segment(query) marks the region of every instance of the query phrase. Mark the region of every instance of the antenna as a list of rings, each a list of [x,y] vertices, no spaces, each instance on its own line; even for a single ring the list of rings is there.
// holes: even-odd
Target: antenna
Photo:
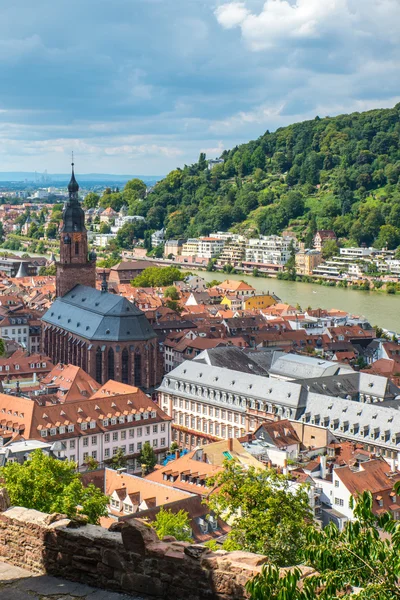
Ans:
[[[72,159],[71,166],[74,167],[74,153],[72,150]]]

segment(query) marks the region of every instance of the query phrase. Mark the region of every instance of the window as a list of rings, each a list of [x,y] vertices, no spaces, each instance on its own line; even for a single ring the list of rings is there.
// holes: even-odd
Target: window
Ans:
[[[95,450],[93,451],[92,452],[92,457],[93,459],[97,459],[97,451]]]
[[[82,430],[86,430],[87,428],[87,424],[88,423],[85,422],[81,423],[81,428]]]
[[[127,453],[126,452],[126,446],[121,446],[121,447],[120,449],[123,454]]]
[[[160,430],[161,432],[165,432],[165,424],[161,424],[160,426]]]
[[[118,418],[114,417],[112,418],[111,419],[111,425],[113,425],[117,424],[117,419]]]
[[[83,439],[83,446],[86,447],[88,446],[89,439],[86,437],[84,438]]]
[[[143,419],[147,419],[149,418],[149,414],[147,411],[143,413]]]
[[[120,416],[118,419],[118,421],[120,424],[124,424],[125,422],[125,418],[124,416]]]
[[[68,432],[73,432],[74,430],[74,425],[72,424],[73,425],[68,425]]]
[[[71,455],[69,460],[73,462],[75,462],[75,455],[73,454]]]
[[[335,480],[335,487],[338,488],[339,486],[339,481],[337,480]]]
[[[47,437],[47,430],[41,430],[41,437]]]
[[[104,419],[103,422],[103,426],[105,426],[105,427],[109,425],[109,419]]]
[[[57,429],[55,428],[51,428],[50,431],[50,435],[56,435],[57,433]]]
[[[153,433],[158,433],[158,425],[153,425]]]
[[[123,383],[127,384],[129,379],[129,355],[128,351],[125,347],[122,353],[122,364],[121,373],[122,377],[121,378]]]
[[[90,428],[93,429],[96,427],[96,421],[91,421],[90,424]]]
[[[157,412],[155,411],[151,411],[151,418],[156,418],[157,416]]]
[[[129,453],[134,453],[134,444],[132,443],[130,444],[129,445]]]
[[[340,506],[344,506],[344,500],[340,498],[335,498],[334,502],[336,506],[337,505]]]
[[[165,447],[166,443],[166,438],[161,438],[160,442],[160,446],[163,447]]]
[[[92,436],[91,441],[92,445],[97,445],[97,436]]]
[[[155,439],[153,441],[153,447],[157,447],[158,445],[158,441],[159,440]]]
[[[150,434],[150,426],[146,426],[146,435],[149,436]]]
[[[117,441],[118,439],[118,432],[113,432],[113,441]]]
[[[83,455],[83,459],[85,462],[88,458],[89,454],[88,452],[84,452]]]
[[[137,445],[137,450],[139,453],[142,449],[142,444],[140,441]]]
[[[118,449],[119,448],[115,447],[113,449],[113,456],[117,454]]]
[[[105,458],[108,458],[110,455],[110,450],[111,449],[107,448],[104,450],[104,454]]]
[[[75,255],[78,255],[79,253],[79,242],[75,242]]]
[[[69,444],[69,448],[71,449],[75,449],[75,440],[70,440]]]
[[[121,440],[125,440],[126,438],[126,431],[122,431],[121,434]]]
[[[108,353],[108,379],[114,379],[114,352],[112,348],[109,348]]]
[[[102,354],[101,349],[99,346],[96,351],[96,380],[98,383],[102,383]]]
[[[135,354],[134,359],[134,384],[136,387],[140,387],[142,382],[141,373],[141,355],[139,354]]]
[[[129,432],[129,436],[130,438],[134,438],[135,436],[135,431],[134,429],[130,429]]]
[[[137,437],[141,437],[142,435],[142,427],[138,427],[140,428],[137,428]]]
[[[104,436],[104,442],[107,443],[110,441],[110,434],[108,433],[107,432]]]

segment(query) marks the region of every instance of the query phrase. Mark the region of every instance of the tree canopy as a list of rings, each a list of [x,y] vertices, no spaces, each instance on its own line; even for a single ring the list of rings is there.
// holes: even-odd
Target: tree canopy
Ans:
[[[304,486],[295,486],[289,478],[270,469],[258,470],[251,466],[247,471],[238,461],[230,460],[224,463],[225,469],[209,480],[211,485],[217,487],[218,491],[212,494],[208,501],[210,508],[218,515],[222,515],[225,520],[234,524],[228,536],[227,549],[241,549],[267,555],[271,561],[280,566],[289,566],[297,563],[306,539],[306,529],[312,519],[307,491]]]
[[[169,266],[167,267],[148,267],[138,276],[130,284],[135,287],[161,287],[172,286],[174,281],[182,281],[188,274],[175,267]]]
[[[323,531],[311,525],[307,532],[307,542],[302,551],[301,561],[316,570],[316,574],[302,579],[302,573],[298,567],[288,570],[282,577],[276,565],[268,564],[263,567],[262,573],[254,578],[247,586],[251,600],[337,600],[393,600],[400,597],[400,563],[399,559],[400,545],[400,522],[395,520],[389,513],[385,512],[377,516],[372,513],[373,498],[370,492],[364,492],[354,509],[355,520],[347,523],[341,532],[332,521]],[[399,490],[399,485],[395,484],[396,494]]]
[[[333,229],[337,235],[352,244],[399,244],[400,190],[399,184],[400,172],[400,103],[393,108],[317,119],[294,124],[271,133],[267,131],[257,139],[224,151],[221,156],[225,162],[209,170],[204,155],[195,163],[173,171],[155,185],[152,191],[140,198],[127,196],[131,213],[146,216],[146,229],[166,227],[166,238],[195,237],[219,230],[231,230],[238,233],[279,234],[289,226],[304,240],[310,241],[313,229]],[[381,228],[390,225],[396,231],[385,229],[381,232]]]
[[[188,513],[184,510],[180,510],[176,513],[174,513],[170,510],[162,507],[156,516],[155,521],[151,523],[152,528],[156,531],[159,538],[162,539],[166,536],[172,536],[181,541],[192,542],[190,522]]]
[[[85,515],[90,523],[98,523],[100,517],[107,514],[106,506],[109,500],[98,488],[91,484],[85,488],[82,483],[80,475],[76,471],[76,463],[69,461],[62,461],[46,455],[40,450],[35,450],[23,464],[9,462],[0,470],[0,474],[3,479],[13,505],[35,509],[42,512],[49,513],[57,512],[72,517],[79,513]]]

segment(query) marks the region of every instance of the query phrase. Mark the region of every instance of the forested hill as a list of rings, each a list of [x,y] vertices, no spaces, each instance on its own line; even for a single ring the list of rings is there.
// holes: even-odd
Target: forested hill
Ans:
[[[198,163],[170,172],[145,199],[129,202],[130,214],[140,214],[146,217],[148,230],[166,226],[168,238],[193,237],[219,230],[229,230],[246,233],[278,234],[290,226],[308,243],[316,229],[333,229],[344,243],[387,246],[394,248],[400,245],[400,103],[392,109],[383,109],[303,122],[279,129],[273,133],[267,132],[258,139],[223,152],[224,164],[217,165],[210,172],[205,156],[201,154]]]

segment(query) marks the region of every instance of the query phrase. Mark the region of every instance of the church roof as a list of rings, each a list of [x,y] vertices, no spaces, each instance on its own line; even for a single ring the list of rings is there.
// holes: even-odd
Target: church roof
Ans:
[[[46,323],[58,327],[71,333],[90,340],[99,341],[122,341],[149,340],[157,337],[144,313],[125,298],[82,285],[77,285],[64,296],[56,299],[50,308],[41,319]]]

